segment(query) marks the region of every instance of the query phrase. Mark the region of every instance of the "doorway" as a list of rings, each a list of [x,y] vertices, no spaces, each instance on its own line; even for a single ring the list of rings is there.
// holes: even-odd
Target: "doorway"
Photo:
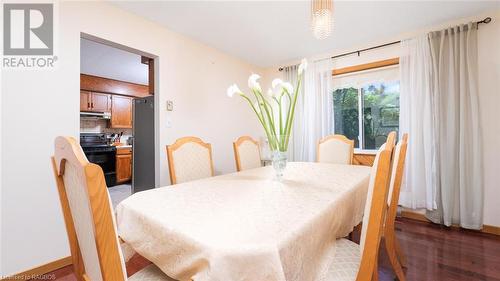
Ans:
[[[102,159],[94,162],[102,167],[106,177],[106,182],[114,209],[122,201],[133,193],[157,187],[158,180],[159,161],[157,148],[158,138],[156,117],[158,113],[157,104],[158,97],[155,93],[157,89],[157,56],[90,35],[81,33],[80,42],[80,143],[90,163],[97,159]],[[88,157],[96,154],[103,157]]]

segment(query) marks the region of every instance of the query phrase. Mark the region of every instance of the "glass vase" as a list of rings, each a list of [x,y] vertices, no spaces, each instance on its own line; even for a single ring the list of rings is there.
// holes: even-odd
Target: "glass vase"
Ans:
[[[283,174],[287,164],[287,151],[273,150],[272,153],[272,165],[274,169],[275,173],[275,180],[281,181],[283,176]]]

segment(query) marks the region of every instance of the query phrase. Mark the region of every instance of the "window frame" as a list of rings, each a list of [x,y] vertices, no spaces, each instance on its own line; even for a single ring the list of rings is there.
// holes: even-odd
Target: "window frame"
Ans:
[[[332,70],[332,80],[335,76],[342,75],[368,70],[374,70],[380,68],[384,68],[390,66],[399,65],[399,57],[393,58],[357,65],[340,68]],[[362,91],[363,87],[361,86],[356,87],[357,91],[358,99],[358,133],[359,131],[358,140],[359,148],[354,148],[354,153],[363,154],[376,154],[379,149],[364,149],[365,144],[364,131],[364,101]]]

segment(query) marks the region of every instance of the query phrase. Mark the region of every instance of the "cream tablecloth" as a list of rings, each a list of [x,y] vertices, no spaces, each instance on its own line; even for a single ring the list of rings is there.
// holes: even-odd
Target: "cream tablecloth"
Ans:
[[[370,167],[312,163],[293,162],[288,164],[282,183],[273,181],[273,167],[265,167],[156,189],[135,194],[117,206],[117,222],[119,235],[140,254],[154,263],[168,275],[179,280],[190,280],[237,281],[316,280],[322,276],[329,263],[335,239],[347,235],[362,219],[369,178]]]

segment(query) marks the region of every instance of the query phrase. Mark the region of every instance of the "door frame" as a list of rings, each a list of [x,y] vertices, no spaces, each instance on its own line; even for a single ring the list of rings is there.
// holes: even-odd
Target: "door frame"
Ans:
[[[155,157],[154,161],[155,163],[155,188],[160,187],[160,151],[160,128],[159,124],[160,116],[160,84],[159,73],[160,69],[159,66],[160,60],[159,56],[140,50],[133,48],[102,38],[89,34],[82,32],[80,34],[80,38],[86,39],[115,48],[142,56],[150,58],[154,60],[154,105],[154,139],[155,147],[154,145]]]

